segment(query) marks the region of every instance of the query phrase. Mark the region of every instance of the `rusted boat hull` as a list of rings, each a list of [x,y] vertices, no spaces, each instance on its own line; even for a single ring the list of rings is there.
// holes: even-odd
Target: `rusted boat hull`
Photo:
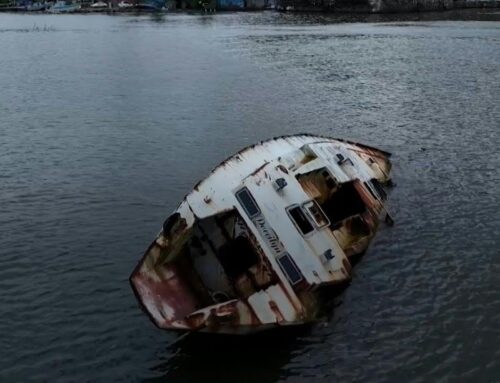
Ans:
[[[175,212],[165,221],[162,230],[147,250],[130,277],[131,284],[137,298],[144,310],[158,327],[171,330],[239,334],[247,334],[285,326],[295,326],[314,321],[321,312],[323,301],[319,292],[322,288],[345,284],[351,277],[350,257],[365,251],[376,232],[381,219],[386,213],[384,184],[390,181],[390,153],[363,145],[326,137],[303,134],[268,140],[244,149],[221,163],[185,197]]]

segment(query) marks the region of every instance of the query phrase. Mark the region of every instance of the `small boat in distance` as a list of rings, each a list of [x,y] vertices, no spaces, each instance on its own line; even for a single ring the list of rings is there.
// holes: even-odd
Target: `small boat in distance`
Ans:
[[[129,8],[133,8],[134,6],[134,4],[128,2],[121,0],[123,1],[121,1],[117,4],[118,8],[124,9]]]
[[[106,2],[100,1],[98,1],[90,5],[91,8],[96,9],[103,9],[108,8],[108,4]]]
[[[34,2],[26,6],[26,11],[31,12],[38,12],[45,11],[47,7],[47,4],[45,3],[38,2]]]
[[[62,0],[58,0],[55,4],[51,6],[48,10],[49,13],[71,13],[79,10],[82,7],[78,4],[77,4],[67,1]]]
[[[166,2],[166,0],[141,0],[136,4],[136,8],[139,10],[150,11],[159,11],[165,6]]]
[[[149,247],[131,275],[130,282],[140,305],[158,327],[172,330],[235,334],[247,334],[269,329],[303,324],[316,320],[325,302],[324,293],[351,280],[351,259],[366,250],[383,216],[389,217],[385,205],[387,195],[383,187],[390,182],[390,153],[361,144],[316,135],[300,134],[276,138],[247,147],[221,163],[185,197],[176,210],[165,220],[162,230]]]

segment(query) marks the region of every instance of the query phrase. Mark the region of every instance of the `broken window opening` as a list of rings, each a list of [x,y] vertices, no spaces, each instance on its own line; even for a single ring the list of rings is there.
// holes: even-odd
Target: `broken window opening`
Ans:
[[[365,188],[369,191],[370,195],[376,200],[379,200],[380,198],[381,197],[377,194],[372,185],[370,185],[369,181],[365,182],[364,183]]]
[[[313,226],[300,206],[295,206],[287,209],[288,213],[295,225],[300,231],[304,235],[306,235],[314,230]]]
[[[312,200],[313,201],[306,202],[303,206],[309,214],[318,228],[321,228],[329,225],[330,223],[328,219],[325,215],[316,201]]]
[[[353,181],[341,184],[339,187],[322,206],[324,212],[330,220],[332,228],[336,228],[344,219],[366,212],[366,206],[364,202],[355,187]]]
[[[230,279],[234,279],[244,273],[250,268],[258,263],[260,260],[248,238],[243,236],[239,236],[221,246],[218,251],[218,257],[227,275]]]
[[[384,189],[378,190],[376,185],[381,183],[369,181],[363,184],[358,179],[340,184],[325,167],[306,173],[298,175],[297,179],[306,193],[317,202],[322,211],[329,221],[329,227],[340,246],[347,256],[360,253],[364,248],[373,234],[376,223],[361,193],[361,189],[367,189],[366,193],[370,192],[374,199],[380,200],[385,194]],[[308,211],[312,217],[316,216],[314,212]]]
[[[333,189],[337,186],[337,184],[336,182],[327,170],[326,169],[322,171],[321,174],[323,176],[324,180],[325,183],[328,188]]]
[[[329,198],[330,194],[334,192],[339,185],[337,181],[330,173],[326,168],[321,168],[316,170],[306,173],[298,175],[297,179],[306,193],[312,198],[317,201],[320,205]]]
[[[370,180],[370,182],[371,184],[376,191],[378,195],[379,195],[381,200],[385,201],[387,198],[387,194],[382,185],[376,178],[374,178]]]

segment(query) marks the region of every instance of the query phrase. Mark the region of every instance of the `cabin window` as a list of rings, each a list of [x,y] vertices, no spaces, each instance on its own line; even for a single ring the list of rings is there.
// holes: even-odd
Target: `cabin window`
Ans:
[[[289,215],[292,219],[294,223],[303,235],[306,235],[314,230],[313,226],[300,206],[295,206],[287,209]]]
[[[260,210],[256,203],[254,199],[247,188],[242,188],[236,193],[236,197],[239,202],[242,206],[249,218],[253,218],[260,214]]]
[[[385,200],[387,199],[387,195],[385,191],[380,183],[377,179],[372,179],[371,181],[365,182],[364,183],[365,186],[369,191],[374,198],[378,200]]]
[[[277,260],[282,270],[291,284],[294,285],[301,281],[303,277],[300,271],[293,260],[288,253],[286,253]]]
[[[370,181],[376,191],[380,197],[381,200],[385,200],[387,199],[387,195],[384,189],[381,184],[378,180],[374,178]]]
[[[315,201],[310,201],[304,204],[303,205],[303,206],[309,214],[318,228],[321,228],[329,225],[329,221],[319,206]]]
[[[375,193],[373,186],[368,182],[364,182],[364,184],[365,188],[369,191],[371,195],[375,200],[379,200],[380,199],[379,195]]]
[[[337,185],[337,184],[332,176],[329,171],[325,169],[321,173],[324,179],[324,181],[326,185],[330,190],[334,189]]]

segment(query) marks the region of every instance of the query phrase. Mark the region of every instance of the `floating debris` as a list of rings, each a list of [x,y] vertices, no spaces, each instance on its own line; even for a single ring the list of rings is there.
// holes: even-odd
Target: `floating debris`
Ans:
[[[321,292],[327,287],[341,285],[351,279],[351,257],[362,253],[366,250],[382,219],[393,222],[384,205],[387,196],[383,186],[390,182],[390,153],[364,145],[315,135],[301,134],[271,139],[246,148],[221,163],[185,197],[175,212],[167,218],[160,233],[150,246],[130,277],[131,285],[142,307],[156,325],[164,329],[222,333],[245,334],[283,326],[304,324],[316,320],[322,306]]]

